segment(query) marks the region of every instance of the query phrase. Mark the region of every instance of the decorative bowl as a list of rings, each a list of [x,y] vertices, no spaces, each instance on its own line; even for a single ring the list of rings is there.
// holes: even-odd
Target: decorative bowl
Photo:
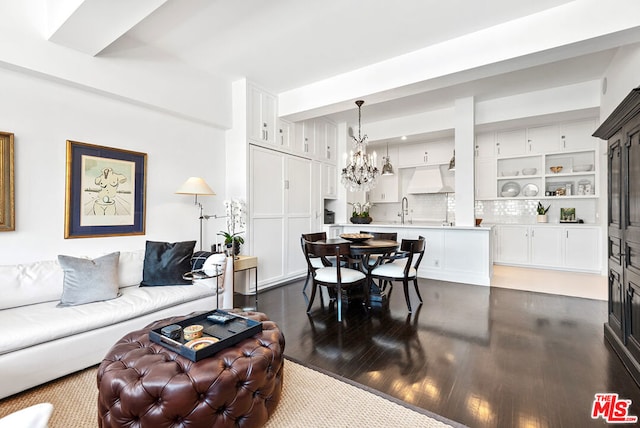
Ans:
[[[341,234],[340,237],[346,240],[353,242],[362,242],[373,238],[373,235],[369,234],[361,233],[344,233],[346,234]]]
[[[517,176],[519,173],[519,171],[504,171],[500,174],[504,177],[513,176]]]
[[[562,171],[563,167],[564,166],[551,166],[550,168],[551,172],[556,173],[556,174]]]
[[[582,172],[591,171],[593,168],[593,164],[583,164],[581,165],[576,165],[573,167],[573,171],[576,172]]]
[[[501,196],[506,197],[513,197],[517,196],[518,192],[514,190],[506,190],[508,191],[503,191],[501,192]]]
[[[517,196],[520,192],[521,188],[519,184],[517,182],[509,181],[502,186],[501,191],[502,196],[507,197],[512,197]]]
[[[524,168],[522,171],[523,175],[532,175],[536,174],[537,170],[537,168]]]

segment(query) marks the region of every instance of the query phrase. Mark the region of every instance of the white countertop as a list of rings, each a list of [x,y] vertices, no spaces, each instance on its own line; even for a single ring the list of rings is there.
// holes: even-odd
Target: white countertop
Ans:
[[[443,226],[441,222],[421,222],[413,221],[415,222],[402,224],[393,222],[374,222],[367,224],[357,224],[349,223],[337,224],[334,226],[349,227],[359,227],[364,230],[368,227],[387,228],[392,228],[399,229],[397,228],[414,229],[442,229],[463,230],[486,231],[490,231],[493,226],[491,225],[482,225],[478,227],[472,226]]]

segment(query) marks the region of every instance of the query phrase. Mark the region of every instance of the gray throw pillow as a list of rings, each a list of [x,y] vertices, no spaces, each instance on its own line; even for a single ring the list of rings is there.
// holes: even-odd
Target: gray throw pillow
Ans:
[[[120,252],[115,252],[95,259],[78,258],[62,255],[58,255],[58,261],[64,272],[63,293],[58,307],[65,307],[112,299],[119,296],[118,265]]]

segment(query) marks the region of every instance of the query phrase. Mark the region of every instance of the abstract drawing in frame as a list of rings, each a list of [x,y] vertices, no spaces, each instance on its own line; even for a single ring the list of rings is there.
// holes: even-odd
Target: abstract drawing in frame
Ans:
[[[141,235],[145,233],[146,179],[146,154],[142,153],[72,141],[67,140],[65,226],[65,238],[75,238],[132,235]]]
[[[14,133],[0,132],[0,231],[15,231],[15,197],[14,174]]]

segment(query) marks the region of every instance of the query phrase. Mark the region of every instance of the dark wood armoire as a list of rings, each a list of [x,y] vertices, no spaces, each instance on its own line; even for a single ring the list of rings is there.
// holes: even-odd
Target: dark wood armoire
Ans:
[[[636,383],[640,384],[640,87],[634,89],[592,135],[608,141],[608,237],[607,241],[608,263],[608,319],[604,326],[604,335],[630,372]]]

